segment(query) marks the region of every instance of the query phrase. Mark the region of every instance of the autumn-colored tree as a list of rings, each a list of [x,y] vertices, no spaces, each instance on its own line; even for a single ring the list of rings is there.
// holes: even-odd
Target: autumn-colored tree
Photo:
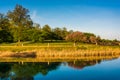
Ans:
[[[97,41],[95,36],[90,36],[90,42],[94,44],[95,42],[97,45]]]
[[[74,43],[74,47],[75,45],[75,43],[78,42],[82,42],[83,40],[84,34],[81,32],[77,31],[75,32],[74,32],[66,36],[66,40],[69,41],[75,42]]]

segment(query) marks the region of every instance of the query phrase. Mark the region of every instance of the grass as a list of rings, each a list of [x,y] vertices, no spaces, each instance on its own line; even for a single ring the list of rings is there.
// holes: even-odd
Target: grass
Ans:
[[[9,56],[19,54],[17,53],[22,54],[18,56],[20,57],[24,56],[23,55],[23,53],[27,53],[25,54],[24,55],[25,55],[32,52],[34,52],[37,58],[41,58],[45,57],[44,58],[50,57],[54,58],[52,57],[56,58],[54,57],[58,58],[62,58],[65,57],[63,58],[76,57],[80,57],[95,56],[93,57],[97,56],[101,56],[120,55],[120,46],[102,46],[91,44],[78,43],[75,48],[74,45],[74,44],[70,42],[52,43],[37,43],[23,42],[23,46],[17,46],[16,43],[7,44],[3,43],[5,44],[0,44],[0,57],[6,56],[9,57]]]
[[[0,44],[0,51],[7,50],[14,51],[18,51],[16,50],[20,51],[31,50],[35,49],[48,48],[49,46],[50,50],[52,48],[57,48],[55,49],[59,48],[68,49],[66,48],[72,49],[70,48],[78,49],[79,51],[79,49],[83,50],[87,49],[88,50],[101,50],[116,49],[120,49],[120,46],[98,46],[100,45],[97,46],[93,44],[89,44],[79,43],[75,46],[77,47],[74,47],[74,44],[70,42],[66,42],[56,43],[36,43],[26,42],[21,43],[23,44],[23,46],[21,45],[22,46],[17,46],[16,43],[4,43]]]

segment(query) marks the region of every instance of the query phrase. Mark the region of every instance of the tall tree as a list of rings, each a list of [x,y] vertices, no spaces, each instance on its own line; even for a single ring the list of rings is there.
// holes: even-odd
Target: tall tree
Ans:
[[[30,17],[30,15],[28,15],[29,10],[25,8],[24,8],[20,5],[16,5],[15,9],[13,11],[9,11],[7,14],[8,17],[11,22],[13,22],[14,26],[18,27],[15,29],[17,29],[17,33],[18,41],[19,43],[21,41],[22,37],[24,34],[22,34],[22,32],[24,28],[28,28],[32,27],[32,21]]]

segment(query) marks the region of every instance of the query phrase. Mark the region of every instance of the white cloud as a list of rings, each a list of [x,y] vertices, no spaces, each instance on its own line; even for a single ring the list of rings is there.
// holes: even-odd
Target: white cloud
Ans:
[[[31,14],[31,19],[32,19],[34,23],[39,23],[41,26],[41,23],[43,23],[45,19],[38,15],[38,13],[35,9]]]

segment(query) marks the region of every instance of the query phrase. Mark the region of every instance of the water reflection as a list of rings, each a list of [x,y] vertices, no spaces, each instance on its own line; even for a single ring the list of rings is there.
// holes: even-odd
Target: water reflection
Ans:
[[[77,69],[83,69],[84,67],[93,66],[93,65],[101,63],[101,62],[105,60],[100,60],[100,59],[98,60],[77,60],[73,61],[75,60],[68,62],[49,62],[51,63],[45,62],[39,62],[33,63],[35,62],[30,63],[32,62],[22,64],[15,62],[17,63],[12,63],[8,62],[10,63],[5,62],[1,62],[0,65],[0,80],[2,79],[3,80],[24,80],[22,79],[27,80],[34,80],[34,75],[41,74],[43,75],[41,76],[47,76],[48,73],[54,70],[54,71],[58,69],[60,68],[58,67],[62,66],[60,65],[64,63],[64,65],[66,65],[72,68]]]
[[[45,62],[43,63],[26,63],[22,64],[16,63],[0,63],[0,75],[1,79],[5,79],[6,77],[9,78],[9,77],[14,80],[14,79],[18,80],[19,78],[19,80],[23,79],[28,80],[33,80],[33,77],[31,77],[38,73],[41,73],[43,75],[47,75],[48,72],[54,70],[56,70],[59,65],[60,65],[60,62],[55,63],[51,63],[48,65],[49,64]]]
[[[83,69],[83,68],[88,66],[92,66],[96,64],[101,62],[101,60],[94,60],[90,61],[80,61],[68,62],[68,64],[69,66],[74,68],[77,69]]]

